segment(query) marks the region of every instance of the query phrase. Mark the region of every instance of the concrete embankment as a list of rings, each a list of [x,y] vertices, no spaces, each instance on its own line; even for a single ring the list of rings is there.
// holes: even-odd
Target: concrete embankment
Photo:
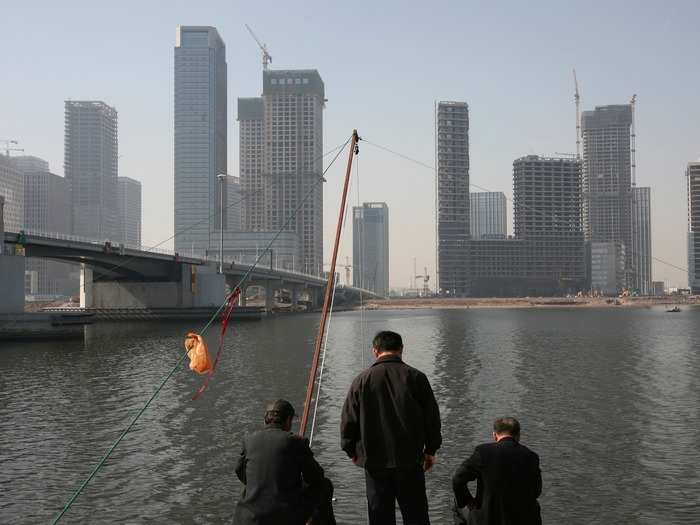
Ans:
[[[628,307],[650,307],[658,305],[671,306],[696,305],[700,304],[700,297],[692,296],[665,296],[663,297],[627,297],[619,298],[597,297],[578,297],[574,298],[558,297],[490,298],[444,298],[434,297],[416,298],[395,298],[383,300],[368,300],[364,306],[369,309],[458,309],[481,308],[565,308]]]
[[[57,312],[55,313],[34,313],[0,314],[0,340],[11,340],[25,339],[30,340],[45,339],[78,338],[83,336],[83,326],[94,322],[94,318],[90,313],[82,312]]]

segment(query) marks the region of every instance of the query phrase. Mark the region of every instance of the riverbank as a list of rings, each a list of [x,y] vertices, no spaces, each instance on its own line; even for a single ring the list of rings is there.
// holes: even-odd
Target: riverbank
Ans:
[[[597,297],[578,297],[574,298],[558,297],[490,298],[396,298],[380,300],[368,300],[365,304],[366,309],[387,310],[436,309],[504,308],[608,308],[635,307],[649,308],[653,306],[669,306],[700,305],[700,297],[676,296],[666,296],[662,297],[629,297],[619,298]]]

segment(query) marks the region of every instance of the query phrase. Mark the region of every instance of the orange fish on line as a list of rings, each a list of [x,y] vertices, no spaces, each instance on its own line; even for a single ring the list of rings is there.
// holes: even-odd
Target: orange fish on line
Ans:
[[[210,358],[207,345],[202,336],[193,332],[190,332],[186,334],[184,343],[190,362],[189,366],[191,370],[201,375],[212,372],[213,368],[212,363]]]

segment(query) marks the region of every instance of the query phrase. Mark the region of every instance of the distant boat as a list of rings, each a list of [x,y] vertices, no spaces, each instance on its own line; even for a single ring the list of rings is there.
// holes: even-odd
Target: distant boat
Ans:
[[[673,308],[665,311],[668,313],[677,313],[681,312],[681,311],[680,307],[676,306]]]

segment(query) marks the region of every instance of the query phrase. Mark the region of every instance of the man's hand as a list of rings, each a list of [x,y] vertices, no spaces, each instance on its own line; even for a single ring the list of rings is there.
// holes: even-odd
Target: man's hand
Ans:
[[[425,472],[429,471],[432,467],[436,464],[437,460],[435,455],[424,454],[423,459],[423,467]]]

